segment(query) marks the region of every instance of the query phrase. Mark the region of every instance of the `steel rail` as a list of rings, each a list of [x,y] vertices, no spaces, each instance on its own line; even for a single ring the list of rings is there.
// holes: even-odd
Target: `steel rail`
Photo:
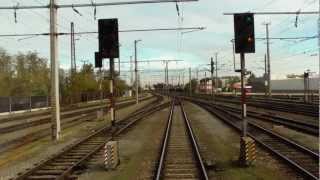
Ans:
[[[52,175],[47,175],[53,179],[66,179],[72,177],[72,173],[77,166],[81,164],[102,148],[106,142],[112,139],[112,134],[116,135],[122,132],[130,126],[125,126],[120,128],[116,132],[112,133],[110,126],[105,126],[99,130],[83,139],[65,148],[61,151],[52,156],[46,160],[41,162],[31,169],[27,169],[27,171],[19,174],[15,179],[20,180],[25,179],[31,176],[35,173],[36,176],[39,171],[39,176],[43,175],[46,176],[41,170],[41,168],[45,168],[47,166],[54,165],[56,160],[60,159],[71,154],[72,152],[85,147],[88,146],[92,148],[90,151],[82,155],[80,159],[73,159],[67,164],[65,169],[60,173]],[[149,115],[157,111],[162,108],[166,107],[166,104],[162,104],[158,105],[159,101],[159,98],[147,105],[143,108],[137,111],[121,121],[119,122],[126,122],[132,125],[132,121],[138,121],[146,117],[145,115],[146,111]],[[110,134],[105,134],[109,132]]]
[[[319,126],[316,124],[295,120],[277,116],[264,113],[247,110],[247,116],[255,119],[255,120],[278,124],[286,126],[286,127],[294,129],[299,131],[305,133],[315,136],[318,136],[319,134]],[[241,111],[241,109],[225,105],[220,104],[218,105],[222,107],[226,110],[231,111],[229,112],[240,113]]]
[[[44,115],[38,117],[38,115],[34,115],[34,116],[30,118],[37,118],[33,120],[28,120],[25,122],[17,123],[10,125],[2,127],[0,127],[0,133],[4,134],[5,133],[9,133],[20,130],[49,123],[50,121],[51,115]],[[101,109],[103,107],[107,107],[107,105],[103,105],[100,104],[96,105],[91,105],[84,107],[83,107],[76,109],[72,109],[62,112],[61,116],[63,117],[62,121],[68,118],[70,118],[76,115],[90,113],[93,111]],[[121,101],[117,102],[116,106],[118,106],[115,108],[120,108],[123,106],[130,105],[134,104],[133,100],[123,100],[125,101]],[[25,120],[20,118],[16,120],[18,121]],[[146,100],[153,97],[150,97],[143,99]],[[12,121],[16,121],[13,119],[9,120]],[[46,112],[46,114],[49,114],[49,112]],[[1,125],[2,121],[0,121]]]
[[[43,129],[27,134],[24,136],[13,139],[4,143],[0,143],[0,153],[6,151],[16,148],[23,145],[37,140],[47,136],[51,134],[48,128],[47,129]],[[95,112],[92,112],[88,113],[84,116],[73,116],[69,118],[62,122],[62,128],[68,128],[73,126],[74,125],[78,125],[75,123],[80,123],[86,119],[92,119],[96,118],[96,114]],[[116,108],[120,109],[123,108],[127,107],[133,104],[135,104],[135,102],[125,101],[124,103],[117,106]],[[146,98],[142,101],[149,99],[150,98]],[[134,114],[135,113],[131,114],[133,116]]]
[[[275,142],[280,145],[287,146],[291,147],[296,153],[300,153],[304,156],[306,161],[313,162],[312,167],[317,173],[319,161],[319,154],[316,153],[288,139],[266,129],[256,124],[249,122],[248,131],[249,129],[248,135],[254,139],[258,143],[263,147],[264,147],[271,152],[281,159],[288,163],[289,165],[295,169],[302,175],[308,179],[318,179],[319,174],[315,174],[315,172],[310,172],[310,163],[307,167],[303,167],[303,165],[299,164],[299,159],[293,159],[289,157],[285,153],[285,151],[277,150],[273,147],[271,143],[267,141],[265,141],[260,137],[254,134],[254,131],[260,131],[259,135],[263,134],[270,137],[275,139],[274,143]],[[239,125],[240,117],[230,113],[222,108],[214,107],[210,105],[198,102],[192,101],[202,107],[236,129],[236,130],[241,131],[241,126]],[[287,149],[290,150],[290,148]]]
[[[205,180],[209,180],[206,169],[203,162],[197,142],[195,138],[195,136],[193,132],[192,128],[188,119],[182,103],[183,102],[179,101],[182,113],[186,124],[188,129],[188,133],[191,140],[192,140],[192,144],[194,151],[198,164],[199,167],[200,165],[201,173],[201,179]]]
[[[164,163],[166,155],[167,148],[168,144],[169,135],[171,130],[172,120],[173,113],[174,109],[174,100],[172,100],[171,105],[170,112],[168,118],[167,127],[166,125],[165,135],[163,139],[161,150],[161,153],[159,162],[156,175],[155,180],[161,180],[161,177],[163,173]]]
[[[304,105],[292,103],[283,103],[278,101],[268,100],[266,99],[263,101],[256,100],[252,98],[249,98],[247,104],[247,105],[260,108],[264,108],[272,110],[280,111],[284,112],[301,114],[302,115],[313,117],[318,117],[318,108],[320,108],[315,105],[306,104]],[[218,101],[221,101],[229,103],[237,104],[240,103],[239,99],[236,97],[225,97],[221,96],[214,98]],[[201,95],[197,95],[196,97],[199,97],[203,99],[210,99],[211,101],[211,97],[206,95],[205,96]]]
[[[194,162],[198,170],[198,174],[202,180],[208,180],[208,177],[205,166],[203,162],[197,142],[195,137],[190,123],[187,117],[187,115],[180,100],[173,97],[173,98],[169,115],[165,131],[164,137],[162,141],[161,154],[159,160],[158,166],[156,172],[155,180],[162,180],[165,172],[165,164],[169,149],[168,146],[169,146],[170,136],[175,136],[171,135],[172,131],[173,121],[173,116],[175,108],[175,104],[179,104],[181,112],[183,120],[183,122],[185,125],[186,136],[188,137],[188,141],[190,142],[190,146],[195,162]],[[174,141],[176,140],[171,140]]]

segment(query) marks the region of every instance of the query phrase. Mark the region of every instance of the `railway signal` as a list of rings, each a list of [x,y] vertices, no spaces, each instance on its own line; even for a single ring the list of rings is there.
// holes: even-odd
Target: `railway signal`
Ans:
[[[111,123],[113,127],[115,124],[115,111],[114,90],[114,58],[119,58],[119,42],[118,33],[119,35],[118,28],[118,19],[114,18],[112,19],[99,19],[98,22],[98,31],[99,47],[99,51],[96,55],[96,67],[102,67],[102,62],[103,58],[108,58],[110,59],[109,64],[110,62],[110,103]]]
[[[118,58],[119,56],[119,47],[118,28],[118,20],[116,19],[99,19],[98,22],[99,51],[101,53],[101,57],[104,58]]]
[[[211,64],[210,62],[211,66],[211,70],[210,68],[211,72],[211,91],[213,101],[214,99],[214,94],[215,96],[214,91],[214,83],[213,85],[214,80],[213,76],[214,72],[214,62],[212,56],[211,58]]]
[[[102,68],[102,59],[99,52],[95,52],[95,68]]]
[[[235,42],[235,49],[236,53],[254,53],[255,51],[255,44],[254,25],[254,15],[251,13],[243,13],[239,14],[234,14],[234,22]]]
[[[247,150],[245,143],[247,138],[247,122],[246,115],[247,117],[246,104],[246,94],[245,83],[244,79],[246,74],[247,74],[245,67],[245,53],[253,53],[255,52],[255,48],[254,25],[254,17],[252,13],[243,13],[239,14],[234,14],[234,22],[235,44],[235,51],[236,53],[240,53],[241,67],[241,104],[242,129],[242,133],[240,143],[240,152],[239,159],[241,164],[246,166],[247,165],[248,165],[247,161],[249,161],[244,152],[248,151]]]

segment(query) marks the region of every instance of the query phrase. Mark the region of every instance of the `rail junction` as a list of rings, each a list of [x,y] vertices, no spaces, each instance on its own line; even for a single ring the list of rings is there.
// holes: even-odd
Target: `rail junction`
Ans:
[[[101,0],[80,0],[74,3],[51,0],[46,2],[14,0],[0,2],[1,21],[3,25],[0,29],[0,180],[197,180],[320,180],[319,172],[320,74],[320,0],[297,0],[290,4],[286,0],[252,1],[226,1],[215,2],[211,0],[127,0],[108,2]],[[265,11],[264,8],[275,9],[283,8],[283,11]],[[237,10],[234,12],[221,12],[221,6],[224,11]],[[125,27],[145,27],[140,28],[122,29]],[[24,47],[15,47],[24,42]],[[205,27],[198,23],[208,23]],[[101,11],[102,7],[110,9]],[[318,26],[315,32],[315,21]],[[6,11],[11,11],[9,17]],[[267,19],[271,22],[261,22]],[[47,29],[41,26],[47,24]]]
[[[79,175],[86,171],[90,171],[90,167],[87,162],[98,161],[102,158],[104,144],[115,139],[120,142],[124,140],[127,134],[145,122],[147,117],[152,119],[154,114],[160,113],[166,108],[167,120],[163,119],[165,126],[161,127],[162,134],[157,149],[159,150],[154,155],[152,170],[153,173],[142,179],[214,179],[216,172],[208,162],[212,159],[207,159],[206,151],[209,151],[203,142],[199,142],[198,131],[196,123],[196,119],[189,117],[190,106],[186,110],[185,106],[191,103],[208,112],[211,116],[216,118],[223,122],[226,126],[230,126],[237,132],[241,132],[241,118],[239,110],[226,102],[228,104],[215,103],[211,99],[179,95],[168,96],[157,93],[143,97],[145,104],[117,122],[115,127],[108,125],[97,129],[91,133],[77,141],[72,143],[30,167],[14,175],[11,179],[77,179]],[[317,138],[319,126],[312,122],[312,115],[310,122],[300,119],[291,118],[280,115],[274,116],[262,111],[248,111],[248,134],[257,144],[258,151],[265,151],[270,153],[275,159],[296,174],[295,176],[301,177],[307,179],[319,179],[319,170],[318,172],[319,156],[317,149],[313,149],[297,141],[291,137],[280,134],[272,128],[275,125],[279,125],[305,135]],[[95,118],[96,114],[92,113],[97,109],[101,109],[101,105],[88,105],[76,110],[70,109],[65,110],[67,118],[78,118],[80,112],[84,112],[88,114],[87,119]],[[19,145],[11,147],[19,148],[33,141],[37,141],[48,135],[47,130],[36,131],[31,135],[23,136],[19,139],[8,142],[7,147],[15,141],[19,142],[28,136],[35,136],[31,140],[25,141]],[[135,104],[130,99],[119,103],[118,108],[127,108]],[[30,115],[30,118],[39,119],[40,124],[46,122],[41,122],[41,119],[45,119],[47,115],[43,112],[36,116]],[[29,127],[23,127],[15,126],[19,128],[2,133],[11,133]],[[22,121],[18,118],[16,119],[4,119],[3,124],[13,121]],[[5,143],[3,153],[10,151],[10,148],[5,149]],[[75,120],[76,124],[82,121]],[[271,107],[269,111],[275,111]],[[279,113],[283,109],[278,109]],[[120,161],[120,166],[124,162]]]

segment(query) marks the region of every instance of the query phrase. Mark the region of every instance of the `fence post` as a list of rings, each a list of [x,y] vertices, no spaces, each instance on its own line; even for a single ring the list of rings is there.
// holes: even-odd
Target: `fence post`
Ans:
[[[9,97],[9,112],[11,115],[12,109],[12,104],[11,106],[12,100],[10,95]]]
[[[30,96],[29,99],[29,107],[31,113],[32,110],[32,96]]]
[[[49,108],[49,96],[47,94],[46,99],[46,107]]]

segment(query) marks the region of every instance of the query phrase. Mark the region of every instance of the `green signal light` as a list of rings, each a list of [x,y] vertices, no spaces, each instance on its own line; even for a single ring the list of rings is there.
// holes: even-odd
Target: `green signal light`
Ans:
[[[250,17],[246,17],[246,21],[249,23],[253,22],[252,21],[252,18]]]

